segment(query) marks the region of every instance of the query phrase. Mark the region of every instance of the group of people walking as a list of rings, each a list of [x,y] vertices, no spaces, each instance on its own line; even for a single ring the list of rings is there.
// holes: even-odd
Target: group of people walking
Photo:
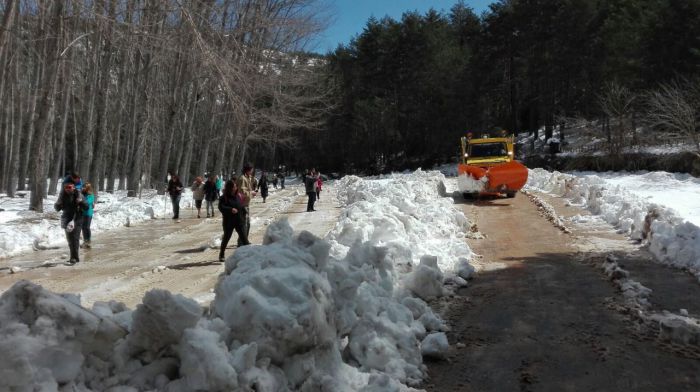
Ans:
[[[61,211],[60,226],[65,232],[70,252],[69,264],[74,265],[80,261],[79,253],[81,232],[83,237],[83,248],[91,248],[91,225],[94,212],[95,199],[92,186],[89,182],[84,184],[78,173],[72,173],[64,178],[62,186],[63,188],[54,206],[56,211]]]
[[[202,216],[201,212],[202,204],[205,204],[206,218],[215,217],[214,202],[218,201],[218,209],[222,217],[223,232],[218,261],[224,261],[226,248],[234,232],[238,235],[237,246],[249,245],[250,219],[250,200],[259,193],[264,204],[269,194],[269,182],[275,189],[279,185],[285,189],[285,176],[281,173],[275,174],[270,182],[267,173],[263,171],[259,180],[255,178],[253,166],[246,163],[240,176],[234,176],[225,182],[216,175],[207,176],[206,181],[200,176],[196,177],[191,186],[198,219]],[[61,226],[65,231],[70,250],[70,265],[80,262],[79,247],[91,249],[91,232],[90,228],[94,212],[95,198],[91,183],[83,183],[78,173],[72,173],[64,178],[62,191],[55,205],[55,209],[62,212],[61,219]],[[315,201],[320,199],[322,184],[321,176],[314,168],[304,174],[303,179],[306,192],[309,198],[307,205],[307,212],[315,211],[314,206]],[[173,211],[173,220],[180,223],[180,202],[184,187],[178,175],[171,173],[166,190],[171,200]],[[83,236],[83,246],[79,245],[81,232]]]
[[[216,175],[209,175],[206,181],[200,176],[196,177],[191,186],[197,212],[197,218],[201,218],[201,209],[204,201],[206,205],[206,218],[215,217],[214,202],[218,200],[218,209],[222,217],[223,236],[220,247],[219,260],[224,261],[225,251],[234,231],[238,234],[238,247],[249,245],[248,235],[250,228],[250,220],[249,205],[252,198],[256,196],[259,188],[264,203],[268,197],[269,191],[266,173],[262,172],[260,182],[255,177],[252,165],[246,163],[240,176],[229,179],[225,183]],[[171,175],[166,191],[170,196],[173,208],[173,219],[180,223],[179,205],[184,186],[177,175]]]
[[[308,197],[307,208],[307,212],[311,212],[315,211],[314,206],[315,202],[320,199],[320,195],[322,188],[323,183],[320,174],[314,168],[308,171],[304,174],[303,181],[305,186],[305,190]]]

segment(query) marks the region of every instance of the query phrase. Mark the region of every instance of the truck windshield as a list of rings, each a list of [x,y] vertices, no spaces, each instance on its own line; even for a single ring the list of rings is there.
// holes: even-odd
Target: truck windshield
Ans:
[[[478,158],[486,157],[507,156],[507,148],[506,143],[497,142],[491,143],[469,144],[469,158]]]

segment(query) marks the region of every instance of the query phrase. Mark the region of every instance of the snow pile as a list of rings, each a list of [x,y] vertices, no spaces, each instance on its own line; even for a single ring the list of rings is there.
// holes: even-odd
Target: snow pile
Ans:
[[[215,297],[208,311],[193,300],[161,290],[150,290],[133,312],[117,302],[95,303],[91,311],[81,307],[75,295],[58,295],[23,280],[0,296],[0,390],[97,391],[134,391],[157,390],[173,392],[201,390],[216,391],[408,391],[425,377],[423,355],[443,358],[449,348],[444,324],[423,299],[443,295],[445,275],[456,281],[459,268],[466,277],[473,271],[467,260],[472,253],[463,241],[463,230],[471,225],[440,194],[441,174],[420,172],[370,182],[353,177],[345,180],[347,209],[342,220],[326,241],[304,231],[296,234],[285,219],[269,225],[261,246],[242,247],[228,258],[215,289]]]
[[[488,181],[488,176],[483,176],[478,180],[471,176],[467,174],[462,174],[458,176],[458,188],[461,193],[476,193],[480,192],[484,190]]]
[[[548,203],[536,195],[524,189],[523,193],[537,206],[540,213],[543,216],[548,220],[556,227],[565,233],[571,233],[570,229],[566,227],[563,220],[557,213],[555,209]]]
[[[420,170],[413,173],[396,175],[376,180],[367,180],[353,176],[346,176],[338,182],[338,196],[341,202],[347,206],[337,226],[328,236],[332,244],[342,245],[341,249],[346,249],[357,242],[367,241],[388,248],[389,257],[401,272],[411,272],[414,266],[419,264],[422,256],[427,255],[437,256],[437,265],[451,280],[457,275],[467,279],[473,270],[467,261],[472,258],[473,253],[464,240],[471,230],[471,224],[464,214],[454,208],[453,199],[445,196],[444,175],[437,172],[424,172]]]
[[[639,282],[629,278],[629,272],[621,267],[620,267],[618,258],[613,255],[607,255],[605,260],[602,265],[603,271],[617,287],[620,291],[625,299],[628,306],[639,311],[650,308],[650,304],[648,299],[652,292],[652,290],[644,286]]]
[[[582,175],[578,176],[556,172],[551,172],[541,169],[530,170],[527,187],[569,198],[572,203],[586,208],[617,228],[631,238],[647,243],[651,252],[662,262],[681,268],[685,268],[696,274],[700,274],[700,227],[684,219],[674,210],[666,206],[651,202],[647,198],[637,195],[631,190],[620,185],[616,185],[597,175]],[[673,189],[663,188],[665,193],[673,195]],[[698,198],[694,196],[693,200],[697,203]],[[700,191],[700,185],[696,191]]]
[[[24,198],[3,198],[3,207],[6,211],[0,212],[0,258],[12,256],[27,250],[47,248],[57,245],[65,245],[65,235],[64,230],[60,228],[60,212],[53,211],[57,196],[49,196],[44,201],[44,213],[39,213],[28,211],[29,194]],[[127,197],[127,191],[116,191],[112,194],[105,192],[99,193],[91,227],[93,234],[172,214],[172,205],[170,199],[167,195],[158,195],[154,190],[144,190],[140,198],[133,198]],[[181,209],[191,208],[194,203],[192,197],[191,191],[186,188],[180,203]]]

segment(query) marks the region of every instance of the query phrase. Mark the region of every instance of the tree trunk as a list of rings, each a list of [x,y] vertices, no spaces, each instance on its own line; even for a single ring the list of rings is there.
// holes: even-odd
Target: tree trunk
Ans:
[[[109,10],[105,16],[107,21],[100,21],[101,29],[106,31],[104,38],[105,43],[103,49],[104,54],[101,63],[101,68],[100,73],[101,77],[100,98],[100,109],[98,113],[97,132],[95,139],[94,151],[94,162],[90,177],[94,184],[94,190],[95,194],[103,189],[102,173],[104,172],[104,158],[106,145],[105,140],[108,135],[107,133],[109,97],[109,93],[111,82],[111,75],[110,70],[112,62],[112,25],[110,21],[115,19],[115,0],[110,0]],[[104,0],[96,1],[98,8],[104,8]]]
[[[32,168],[31,172],[32,184],[30,203],[30,209],[36,211],[43,212],[43,199],[45,195],[44,191],[46,186],[47,165],[46,148],[47,141],[53,135],[48,135],[51,126],[54,102],[54,93],[60,68],[57,46],[62,32],[62,18],[63,2],[53,2],[54,17],[52,19],[53,31],[47,38],[47,49],[48,57],[46,70],[42,83],[42,94],[40,110],[35,129],[37,130],[37,139],[32,148]]]
[[[51,195],[55,195],[58,187],[57,181],[64,173],[60,173],[63,161],[65,163],[66,137],[68,122],[68,118],[70,111],[71,89],[71,85],[70,81],[72,76],[71,67],[64,67],[63,77],[61,83],[63,91],[63,96],[62,100],[63,104],[63,109],[61,117],[61,126],[58,139],[57,152],[55,155],[53,175],[51,177],[48,194]]]
[[[7,32],[11,29],[13,24],[16,17],[15,8],[19,0],[6,0],[3,18],[2,27],[0,30],[0,58],[3,58],[4,50],[6,46],[6,38]]]

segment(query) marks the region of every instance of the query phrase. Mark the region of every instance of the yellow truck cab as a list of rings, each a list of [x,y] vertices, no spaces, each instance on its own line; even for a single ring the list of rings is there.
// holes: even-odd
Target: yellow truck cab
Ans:
[[[474,138],[472,133],[468,133],[467,136],[461,138],[461,162],[458,166],[458,183],[460,190],[466,197],[478,195],[496,195],[503,194],[509,197],[514,197],[527,181],[528,171],[526,167],[514,159],[514,135],[507,136],[504,131],[501,137],[492,137],[488,135],[480,138]]]

